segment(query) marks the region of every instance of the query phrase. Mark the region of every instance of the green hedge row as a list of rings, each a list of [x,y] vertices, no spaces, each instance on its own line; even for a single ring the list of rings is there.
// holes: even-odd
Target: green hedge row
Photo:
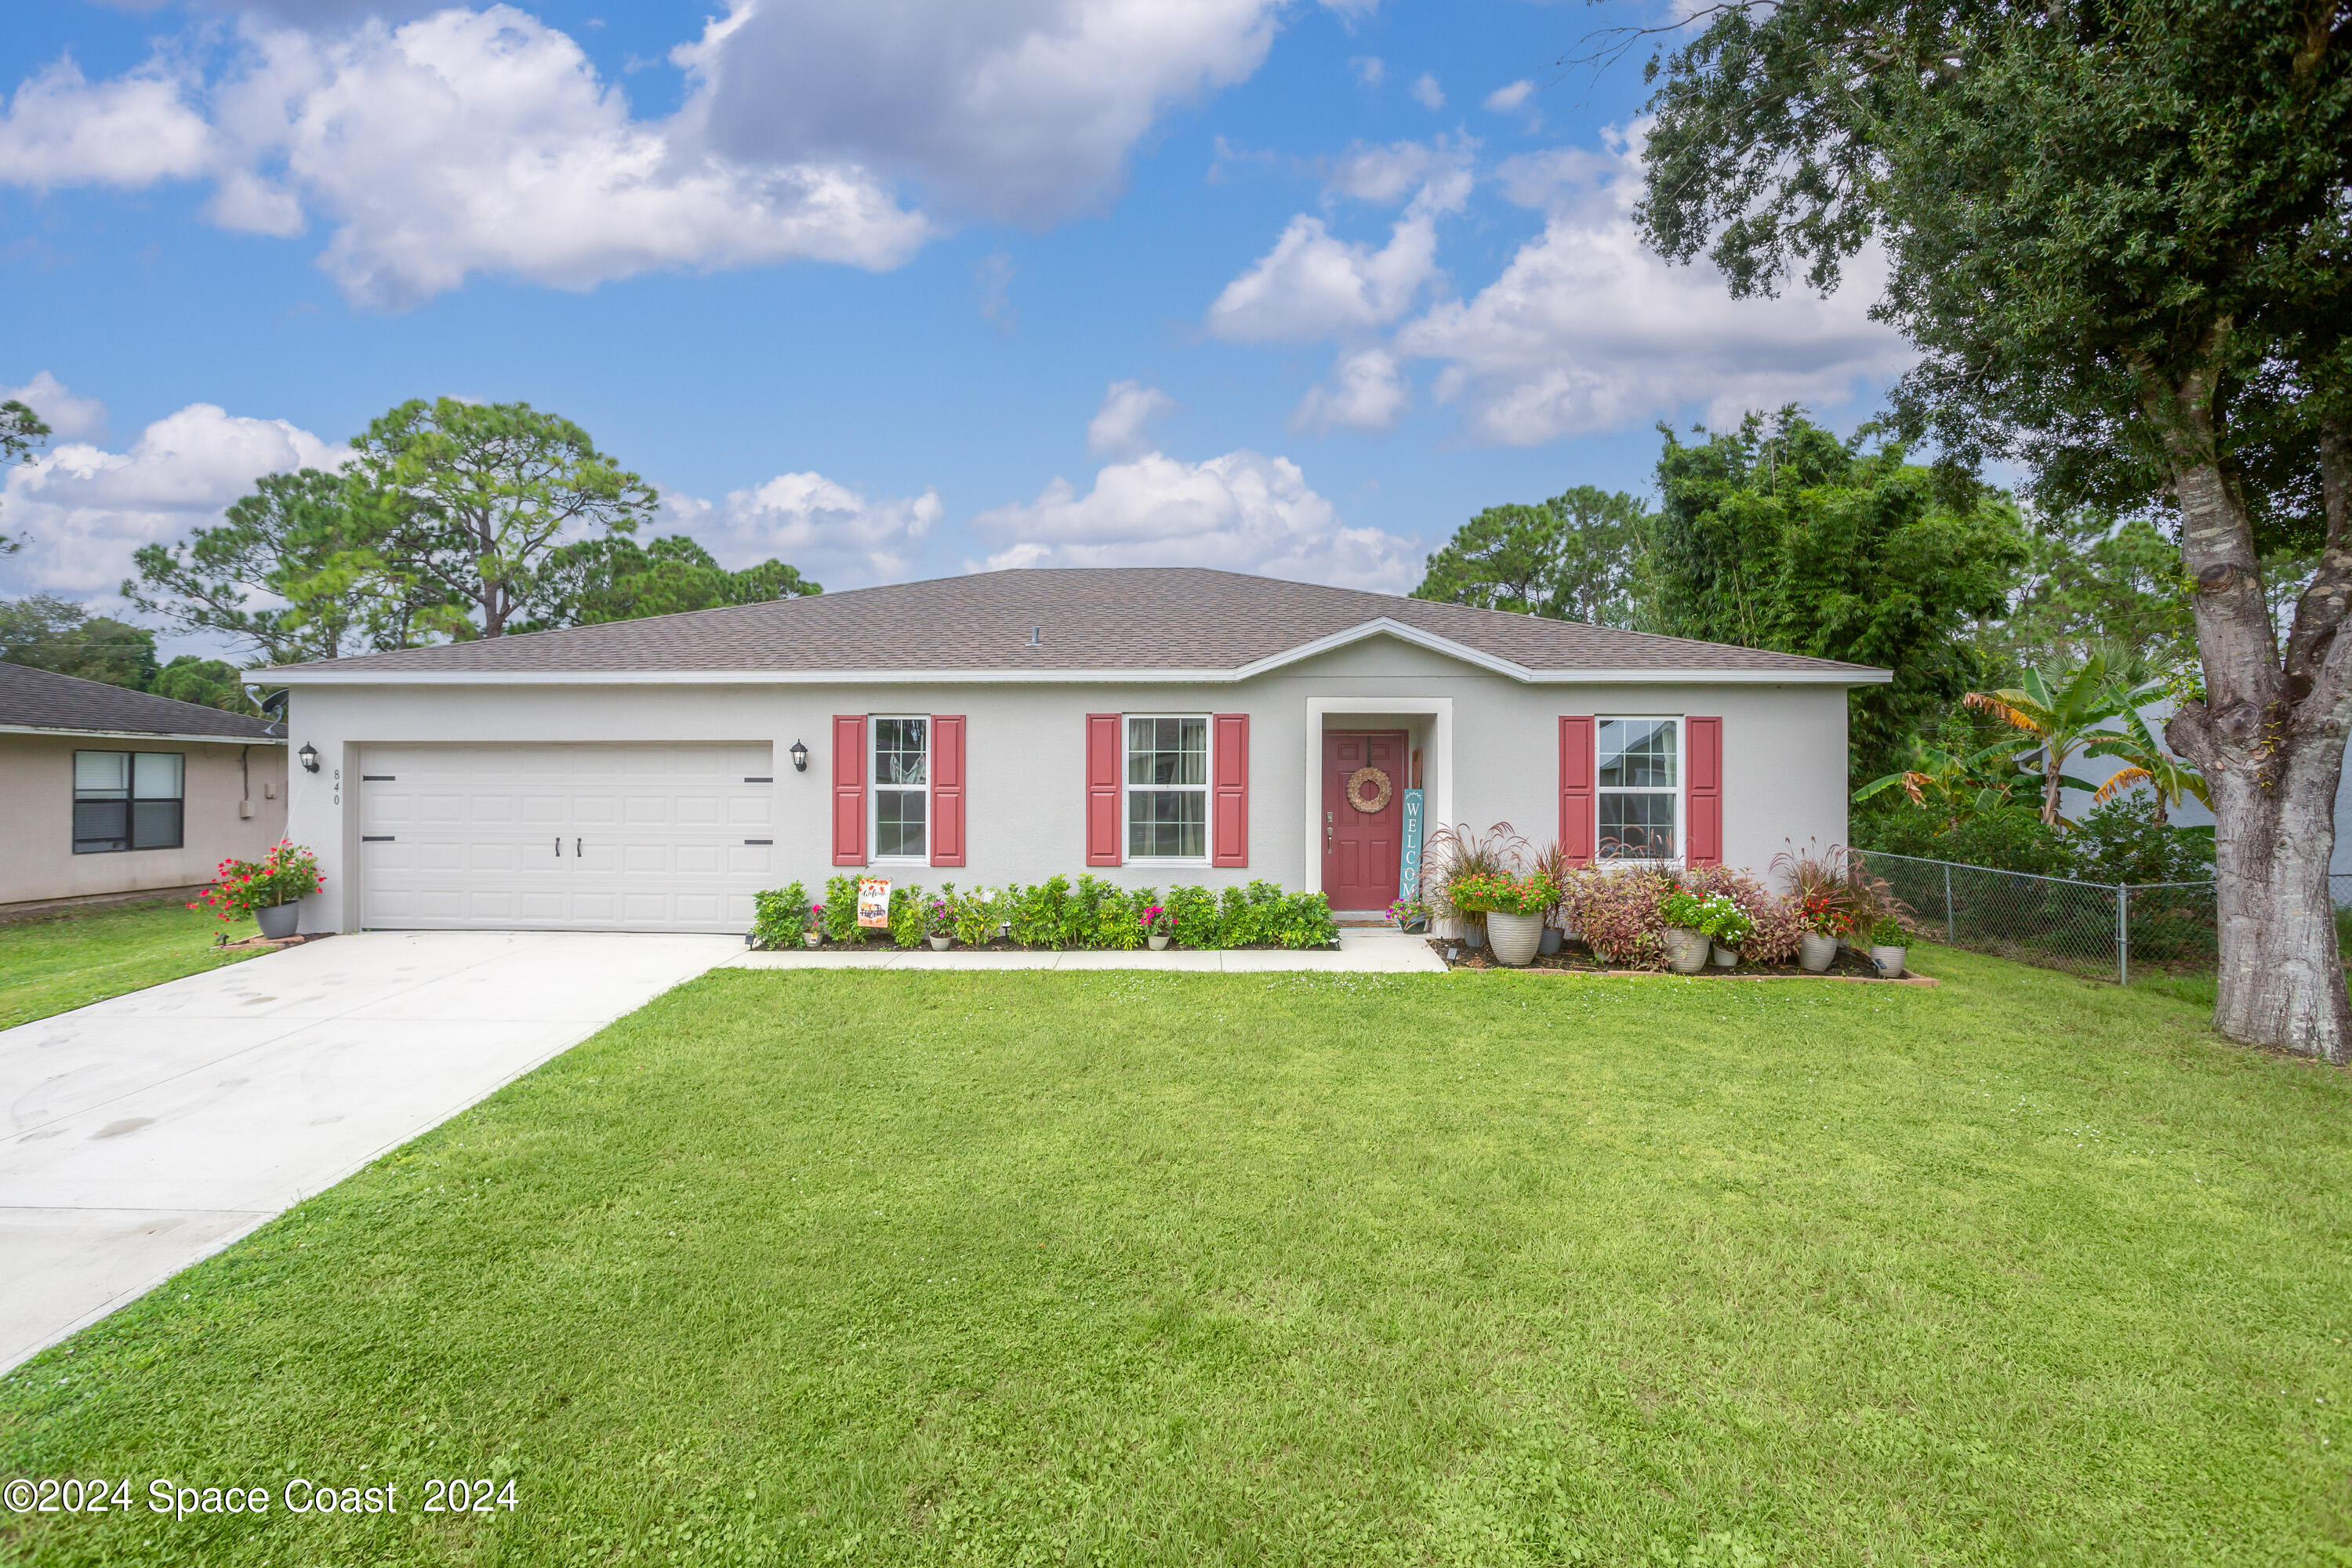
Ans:
[[[1004,938],[1026,948],[1134,949],[1145,945],[1147,915],[1181,948],[1202,949],[1274,946],[1302,949],[1334,945],[1339,936],[1328,901],[1322,894],[1288,893],[1267,880],[1216,890],[1198,886],[1172,888],[1163,900],[1155,889],[1122,889],[1087,873],[1075,880],[1058,875],[1038,884],[958,889],[951,882],[930,893],[919,885],[892,887],[888,933],[856,927],[857,877],[839,874],[827,881],[818,922],[833,942],[889,941],[903,948],[918,947],[932,933],[951,935],[966,946]],[[803,883],[757,894],[752,944],[763,950],[799,945],[812,921],[812,905]]]

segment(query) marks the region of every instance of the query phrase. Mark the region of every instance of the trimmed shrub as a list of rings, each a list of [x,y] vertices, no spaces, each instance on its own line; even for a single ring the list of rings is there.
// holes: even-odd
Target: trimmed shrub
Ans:
[[[1794,900],[1772,894],[1755,877],[1735,868],[1699,867],[1686,869],[1679,877],[1681,888],[1702,898],[1717,895],[1727,896],[1751,923],[1752,930],[1738,946],[1741,958],[1748,963],[1784,963],[1796,953],[1804,931],[1802,908]]]
[[[1573,870],[1562,892],[1560,906],[1569,920],[1569,929],[1598,954],[1628,968],[1664,969],[1664,921],[1658,910],[1663,900],[1676,888],[1674,879],[1664,872],[1641,868],[1622,870],[1586,866]]]
[[[810,904],[803,884],[796,880],[781,889],[764,890],[754,895],[755,917],[751,934],[752,946],[762,951],[800,944],[810,921]]]

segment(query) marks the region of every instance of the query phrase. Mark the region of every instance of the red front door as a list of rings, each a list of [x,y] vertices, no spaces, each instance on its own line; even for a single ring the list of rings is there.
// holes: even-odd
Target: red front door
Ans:
[[[1398,897],[1403,814],[1402,794],[1410,783],[1408,737],[1404,732],[1328,732],[1325,737],[1323,779],[1324,837],[1322,888],[1333,910],[1384,910]]]

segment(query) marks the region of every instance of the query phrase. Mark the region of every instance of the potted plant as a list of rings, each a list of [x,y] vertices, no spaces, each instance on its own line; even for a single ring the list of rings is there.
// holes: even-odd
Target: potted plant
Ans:
[[[1739,960],[1739,949],[1755,932],[1755,921],[1727,894],[1717,893],[1701,901],[1706,909],[1706,917],[1701,927],[1710,941],[1713,961],[1718,967],[1735,967]]]
[[[1490,948],[1498,963],[1521,967],[1533,960],[1539,945],[1544,913],[1559,900],[1559,885],[1541,871],[1520,875],[1496,870],[1455,877],[1449,885],[1448,897],[1458,910],[1483,914]]]
[[[1547,845],[1536,857],[1535,866],[1538,872],[1548,877],[1564,893],[1573,868],[1561,846],[1556,841]],[[1544,912],[1544,921],[1538,950],[1539,954],[1549,956],[1559,952],[1565,944],[1564,910],[1557,902]]]
[[[1853,915],[1836,893],[1824,888],[1804,893],[1800,905],[1803,931],[1800,938],[1800,963],[1804,971],[1824,973],[1833,962],[1843,939],[1853,930]]]
[[[1411,933],[1426,932],[1433,912],[1429,904],[1416,898],[1401,898],[1391,902],[1389,910],[1390,919],[1403,931]]]
[[[925,930],[929,948],[935,952],[946,952],[953,942],[955,927],[954,910],[950,896],[931,899],[925,912]]]
[[[1707,920],[1706,901],[1686,890],[1677,889],[1666,895],[1659,906],[1659,915],[1665,924],[1664,935],[1669,969],[1679,974],[1696,974],[1707,963],[1711,939],[1703,923]]]
[[[1882,915],[1873,923],[1868,933],[1869,955],[1884,978],[1898,978],[1904,973],[1907,958],[1907,932],[1893,916]]]
[[[282,839],[256,862],[226,858],[215,868],[216,882],[186,907],[194,910],[208,910],[226,922],[249,916],[255,919],[264,940],[283,941],[297,934],[299,900],[324,888],[314,852]]]
[[[805,947],[812,949],[817,948],[823,943],[825,935],[824,918],[824,906],[821,903],[814,903],[809,908],[810,922],[802,934]]]

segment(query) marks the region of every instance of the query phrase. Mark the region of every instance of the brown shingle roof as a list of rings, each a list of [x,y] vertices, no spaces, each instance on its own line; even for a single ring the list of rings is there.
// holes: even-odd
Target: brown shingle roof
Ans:
[[[265,721],[45,670],[0,661],[0,726],[103,733],[202,736],[234,741],[260,742],[278,740]]]
[[[614,672],[1234,670],[1383,616],[1532,669],[1667,671],[1877,675],[1863,666],[1360,591],[1199,568],[1034,568],[994,572],[286,667],[270,672],[549,674]]]

